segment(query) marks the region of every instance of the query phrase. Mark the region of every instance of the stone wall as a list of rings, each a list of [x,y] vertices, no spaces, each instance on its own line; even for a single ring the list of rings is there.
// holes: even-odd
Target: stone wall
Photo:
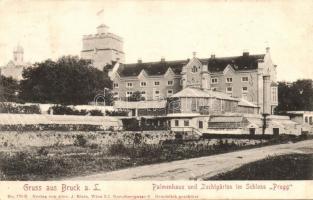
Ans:
[[[46,146],[63,145],[73,145],[78,135],[82,135],[87,141],[87,145],[96,144],[100,146],[107,146],[114,143],[121,142],[125,144],[133,144],[134,138],[137,134],[134,132],[89,132],[71,131],[67,132],[57,131],[36,131],[28,132],[8,131],[0,132],[0,147],[13,147],[22,148],[31,146],[36,147]],[[140,135],[141,141],[147,144],[157,144],[161,141],[175,138],[174,134],[172,134],[166,131],[145,131],[136,133]]]

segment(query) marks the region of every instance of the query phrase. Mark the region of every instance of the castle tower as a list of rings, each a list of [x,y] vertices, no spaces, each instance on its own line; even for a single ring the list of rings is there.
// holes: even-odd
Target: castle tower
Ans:
[[[122,38],[114,34],[109,32],[109,27],[103,24],[102,24],[97,27],[97,34],[87,35],[83,36],[83,40],[82,41],[83,45],[81,53],[81,58],[91,60],[93,64],[93,66],[101,70],[108,64],[112,64],[112,62],[116,61],[124,63],[125,57],[123,50],[123,42]]]
[[[23,57],[24,51],[22,46],[19,45],[15,47],[13,51],[13,61],[15,65],[22,65],[23,63]]]

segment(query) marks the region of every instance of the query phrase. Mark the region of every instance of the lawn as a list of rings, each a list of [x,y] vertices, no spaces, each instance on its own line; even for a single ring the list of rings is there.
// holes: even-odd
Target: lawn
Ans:
[[[127,145],[120,143],[112,144],[106,148],[95,145],[86,145],[82,138],[76,145],[67,145],[44,147],[36,147],[19,152],[12,153],[8,152],[0,152],[0,180],[52,180],[69,177],[85,175],[89,175],[94,173],[111,171],[119,169],[149,164],[158,163],[191,158],[228,152],[245,148],[252,148],[255,144],[238,145],[234,143],[224,142],[221,140],[217,143],[213,144],[197,142],[185,143],[153,144]]]
[[[265,159],[244,165],[241,167],[232,171],[216,175],[216,176],[206,179],[209,180],[313,180],[313,154],[291,154],[287,155],[283,155],[274,157],[269,157]]]

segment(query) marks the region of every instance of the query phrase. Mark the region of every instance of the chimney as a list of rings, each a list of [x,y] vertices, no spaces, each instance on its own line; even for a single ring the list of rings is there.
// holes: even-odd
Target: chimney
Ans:
[[[142,59],[140,58],[139,57],[137,63],[142,63]]]
[[[249,56],[249,54],[248,50],[245,49],[243,52],[243,56]]]
[[[270,47],[266,47],[266,53],[269,53],[270,51]]]
[[[215,54],[211,54],[211,59],[215,59]]]
[[[165,62],[165,57],[162,56],[161,58],[161,62]]]
[[[193,56],[195,59],[196,55],[196,52],[193,52]]]

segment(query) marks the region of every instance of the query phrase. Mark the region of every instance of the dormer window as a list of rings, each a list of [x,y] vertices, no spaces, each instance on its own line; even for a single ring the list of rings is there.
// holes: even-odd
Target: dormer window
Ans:
[[[192,72],[195,73],[198,71],[198,68],[195,66],[192,67]]]
[[[129,82],[127,82],[126,85],[127,88],[132,88],[133,87],[133,83]]]
[[[227,77],[229,78],[226,78],[226,83],[232,83],[232,81],[233,81],[231,77]]]
[[[144,87],[148,84],[145,82],[140,82],[140,86],[143,87]]]

